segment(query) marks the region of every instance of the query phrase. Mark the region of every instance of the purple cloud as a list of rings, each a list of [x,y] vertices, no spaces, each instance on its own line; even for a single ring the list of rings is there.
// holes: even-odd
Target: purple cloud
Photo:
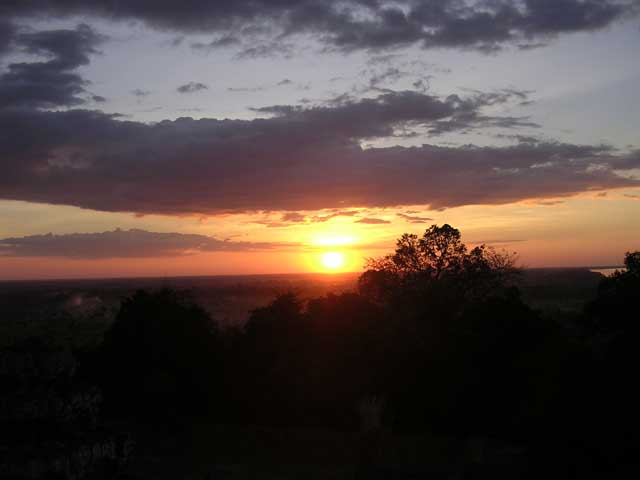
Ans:
[[[84,259],[175,256],[220,251],[260,251],[294,247],[299,245],[291,243],[245,242],[221,240],[208,236],[196,234],[168,233],[152,232],[136,229],[127,230],[115,229],[117,230],[95,233],[78,233],[58,235],[50,234],[0,239],[0,256],[25,257],[49,256]]]

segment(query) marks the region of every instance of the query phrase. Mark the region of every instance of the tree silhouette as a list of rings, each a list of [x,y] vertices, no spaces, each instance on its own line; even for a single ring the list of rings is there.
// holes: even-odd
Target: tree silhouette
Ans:
[[[204,407],[212,399],[218,379],[218,333],[215,324],[204,309],[196,304],[188,293],[165,289],[157,292],[140,291],[123,301],[114,323],[106,335],[101,354],[103,369],[102,374],[106,400],[114,407],[124,412],[137,413],[165,413],[169,411],[192,412]]]
[[[640,394],[634,380],[637,376],[638,354],[638,343],[640,339],[640,325],[638,321],[638,300],[640,296],[640,251],[626,253],[624,262],[627,270],[617,271],[612,275],[601,280],[597,296],[586,308],[587,323],[591,328],[591,342],[598,346],[597,351],[601,361],[601,376],[598,380],[598,419],[600,436],[608,440],[601,444],[612,462],[624,464],[631,462],[637,465],[638,449],[640,442]]]
[[[438,290],[442,293],[450,294],[456,292],[474,300],[490,295],[511,284],[519,272],[515,265],[516,257],[505,252],[498,252],[484,245],[478,246],[468,252],[466,245],[462,243],[460,231],[447,224],[430,226],[419,239],[418,235],[405,233],[397,240],[395,252],[380,258],[368,259],[366,272],[360,277],[358,287],[360,293],[379,303],[388,301],[400,292],[406,294],[413,291],[415,295],[424,297],[425,289]]]
[[[403,276],[420,274],[438,278],[446,271],[454,271],[460,268],[466,252],[466,247],[461,241],[460,231],[445,223],[443,226],[433,225],[427,229],[419,239],[417,235],[405,233],[397,240],[395,252],[380,259],[370,260],[368,266],[375,270],[387,270]]]
[[[599,285],[597,298],[587,307],[587,313],[593,326],[602,333],[611,333],[631,330],[636,331],[640,330],[640,326],[637,321],[638,309],[638,298],[640,298],[640,251],[626,253],[624,261],[627,270],[619,270],[610,276],[603,279]]]

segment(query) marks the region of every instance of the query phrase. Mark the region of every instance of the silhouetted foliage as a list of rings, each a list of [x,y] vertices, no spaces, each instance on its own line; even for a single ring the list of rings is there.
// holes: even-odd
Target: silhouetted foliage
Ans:
[[[634,385],[640,336],[636,307],[640,292],[640,252],[626,254],[626,269],[602,280],[595,299],[568,326],[526,304],[520,294],[514,256],[481,245],[468,251],[455,227],[432,225],[421,237],[405,234],[399,239],[394,253],[368,263],[369,269],[360,276],[356,292],[305,299],[293,293],[280,294],[270,303],[252,311],[244,328],[222,330],[188,293],[174,290],[140,291],[124,300],[99,349],[54,349],[29,340],[16,351],[29,350],[31,356],[20,374],[6,375],[6,359],[15,358],[15,349],[0,357],[3,401],[40,425],[98,424],[95,401],[103,398],[110,419],[179,424],[206,421],[281,427],[315,427],[363,431],[363,472],[370,472],[385,433],[434,432],[458,439],[496,439],[525,448],[528,474],[510,478],[587,478],[620,470],[629,472],[640,450],[640,398]],[[54,402],[38,402],[38,393]]]
[[[103,384],[105,391],[105,398],[109,405],[123,412],[140,413],[163,412],[167,413],[196,412],[215,400],[216,387],[220,384],[219,371],[220,365],[217,328],[206,311],[194,303],[187,293],[165,289],[157,292],[140,291],[131,297],[124,300],[114,323],[105,336],[101,354]]]
[[[593,326],[600,331],[611,333],[619,331],[638,331],[640,324],[638,317],[640,310],[640,250],[632,253],[626,253],[624,261],[627,270],[618,270],[610,276],[603,279],[599,285],[597,298],[589,305],[588,310]]]
[[[359,292],[377,302],[398,302],[405,303],[416,297],[435,296],[444,294],[451,299],[455,297],[457,301],[475,300],[496,293],[513,282],[519,271],[515,266],[514,256],[504,252],[498,252],[483,245],[476,247],[469,252],[462,241],[460,231],[445,223],[443,226],[431,225],[420,238],[414,234],[404,234],[397,240],[395,253],[376,259],[369,259],[366,272],[359,280]]]
[[[599,433],[608,439],[606,449],[613,462],[627,462],[636,460],[640,447],[640,394],[633,380],[637,374],[637,366],[640,360],[638,346],[640,342],[640,331],[638,301],[640,297],[640,251],[625,254],[625,270],[620,270],[601,281],[596,299],[587,306],[586,313],[587,321],[592,333],[591,341],[601,360],[601,377],[597,379],[599,387],[598,404],[598,417]]]
[[[128,461],[132,446],[128,438],[108,428],[102,423],[101,414],[102,394],[95,384],[87,383],[78,378],[78,359],[67,345],[60,345],[60,338],[55,343],[43,337],[29,337],[0,350],[0,439],[0,478],[53,478],[76,479],[88,478],[94,474],[111,473],[114,477]]]

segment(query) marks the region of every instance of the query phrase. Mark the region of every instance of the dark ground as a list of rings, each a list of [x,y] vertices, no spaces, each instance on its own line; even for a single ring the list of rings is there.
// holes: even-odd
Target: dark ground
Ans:
[[[518,478],[531,461],[531,454],[516,442],[506,442],[486,437],[458,437],[434,434],[414,435],[395,432],[391,426],[373,437],[364,433],[313,428],[266,428],[254,426],[232,426],[220,421],[226,412],[218,412],[216,422],[201,419],[195,422],[171,418],[152,427],[142,423],[110,424],[105,438],[120,437],[135,438],[132,456],[120,474],[120,478],[193,479],[238,478],[290,479],[417,478]],[[120,300],[138,289],[155,289],[165,287],[192,291],[197,300],[223,327],[243,325],[248,311],[267,304],[282,292],[295,291],[302,299],[319,297],[329,292],[341,293],[355,288],[357,274],[337,275],[272,275],[266,276],[88,280],[0,283],[0,347],[7,347],[26,338],[42,337],[53,343],[83,349],[99,344],[120,306]],[[520,285],[523,301],[561,323],[568,321],[595,297],[602,276],[587,269],[531,269],[524,272]],[[2,455],[11,453],[12,446],[10,440],[0,446]]]

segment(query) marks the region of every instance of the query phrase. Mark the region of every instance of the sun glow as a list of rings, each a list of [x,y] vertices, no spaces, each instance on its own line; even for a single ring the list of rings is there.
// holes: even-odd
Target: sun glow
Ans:
[[[317,238],[314,242],[315,244],[321,246],[329,246],[331,247],[349,245],[355,243],[355,238],[348,236],[328,236],[324,237]]]
[[[337,252],[327,252],[322,255],[322,263],[325,268],[331,270],[335,270],[340,268],[344,265],[345,261],[345,257],[343,253]]]

